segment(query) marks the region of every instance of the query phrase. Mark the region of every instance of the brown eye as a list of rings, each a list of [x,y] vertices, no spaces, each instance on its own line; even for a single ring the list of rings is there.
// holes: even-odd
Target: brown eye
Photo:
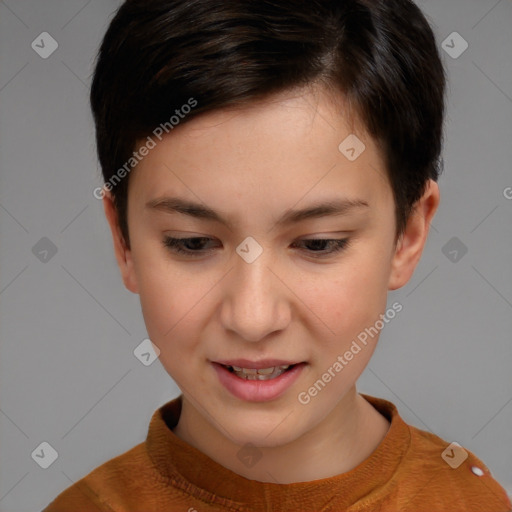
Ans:
[[[346,239],[310,239],[302,240],[299,242],[311,247],[313,248],[307,250],[313,258],[318,258],[328,256],[339,252],[345,249],[348,245],[349,239],[345,238]],[[327,250],[321,249],[327,245],[327,246],[331,248]]]
[[[180,254],[182,254],[193,257],[200,256],[210,252],[210,250],[204,250],[203,247],[205,242],[213,240],[213,239],[205,237],[197,237],[181,238],[165,237],[163,241],[164,246],[174,252]]]

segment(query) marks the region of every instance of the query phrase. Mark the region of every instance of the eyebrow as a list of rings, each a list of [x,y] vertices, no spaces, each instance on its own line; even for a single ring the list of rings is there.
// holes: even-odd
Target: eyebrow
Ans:
[[[315,203],[305,208],[286,211],[275,223],[276,226],[281,227],[286,226],[310,219],[328,216],[338,216],[347,214],[355,210],[369,207],[368,202],[358,199],[343,199],[338,198]],[[202,204],[176,197],[162,197],[148,201],[145,206],[150,209],[160,211],[167,213],[178,213],[201,219],[217,222],[231,228],[230,222],[222,217],[218,212]]]

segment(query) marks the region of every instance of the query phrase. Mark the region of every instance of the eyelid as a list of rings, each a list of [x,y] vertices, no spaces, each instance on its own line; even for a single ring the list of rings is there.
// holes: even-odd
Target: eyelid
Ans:
[[[351,238],[347,237],[341,238],[328,238],[324,237],[316,238],[307,238],[313,235],[306,235],[306,236],[296,240],[293,244],[308,242],[325,242],[333,248],[329,251],[314,251],[303,250],[310,258],[317,259],[326,259],[333,258],[340,253],[347,249],[351,243]],[[201,256],[208,255],[213,252],[213,249],[203,250],[183,249],[180,244],[184,244],[193,240],[202,240],[207,242],[214,241],[214,238],[203,236],[172,237],[165,234],[163,242],[164,247],[168,249],[173,253],[183,255],[191,259],[195,259]]]

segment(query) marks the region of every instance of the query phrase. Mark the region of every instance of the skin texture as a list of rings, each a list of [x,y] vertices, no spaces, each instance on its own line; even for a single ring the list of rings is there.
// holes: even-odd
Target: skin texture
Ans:
[[[274,96],[241,109],[209,113],[175,128],[131,172],[128,195],[128,222],[131,247],[124,246],[110,194],[104,196],[104,210],[112,232],[116,257],[126,288],[139,295],[148,335],[160,351],[160,361],[184,394],[183,410],[175,434],[227,468],[249,479],[278,483],[292,483],[330,477],[352,469],[373,453],[387,432],[390,423],[357,393],[355,384],[376,347],[377,335],[305,406],[296,399],[327,371],[364,329],[374,325],[386,310],[387,292],[406,285],[419,260],[427,238],[429,226],[439,203],[438,185],[431,180],[409,219],[405,232],[395,245],[394,199],[378,147],[356,120],[350,122],[342,98],[334,98],[323,89],[311,87]],[[238,358],[257,360],[269,358],[308,362],[299,378],[281,397],[267,402],[247,402],[234,397],[221,385],[210,361]],[[370,205],[340,216],[311,219],[285,227],[276,227],[276,220],[289,209],[302,208],[318,200],[341,197],[366,201]],[[212,221],[145,208],[147,201],[167,195],[177,196],[206,204],[233,222],[230,228]],[[177,237],[210,237],[207,245],[185,247],[203,249],[203,255],[195,258],[178,255],[162,244],[165,234]],[[349,246],[337,253],[314,259],[315,251],[327,253],[332,246],[312,246],[298,241],[313,238],[340,239],[349,237]],[[337,148],[353,132],[363,141],[367,149],[352,163]],[[256,239],[264,252],[250,265],[234,251],[248,235]],[[245,466],[236,455],[247,442],[257,447],[263,457],[252,467]]]

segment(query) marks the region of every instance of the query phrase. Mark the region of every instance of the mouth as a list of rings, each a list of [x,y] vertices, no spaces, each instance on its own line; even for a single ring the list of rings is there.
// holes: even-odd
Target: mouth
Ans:
[[[291,370],[299,363],[294,364],[288,364],[272,366],[265,368],[248,368],[231,365],[220,364],[231,373],[242,379],[249,380],[257,380],[262,381],[274,379]]]
[[[254,361],[243,359],[211,362],[219,381],[227,391],[239,399],[250,402],[264,402],[277,399],[285,393],[303,374],[309,364],[305,362],[296,363],[289,361],[273,359]]]

